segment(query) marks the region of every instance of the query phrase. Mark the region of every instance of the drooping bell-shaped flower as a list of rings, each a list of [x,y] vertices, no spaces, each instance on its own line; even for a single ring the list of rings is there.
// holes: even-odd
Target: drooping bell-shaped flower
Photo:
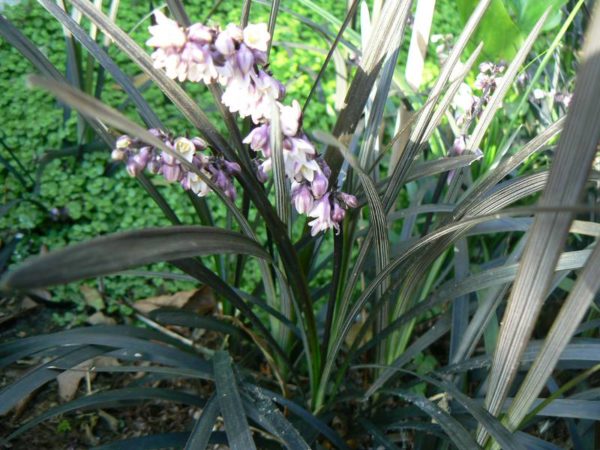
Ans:
[[[267,23],[259,23],[257,24],[250,24],[245,27],[243,31],[243,36],[244,42],[249,48],[257,50],[262,52],[266,52],[270,41],[271,37],[268,31]]]
[[[292,189],[292,201],[294,205],[296,210],[301,214],[306,214],[312,210],[314,200],[308,187],[306,184],[294,182]]]

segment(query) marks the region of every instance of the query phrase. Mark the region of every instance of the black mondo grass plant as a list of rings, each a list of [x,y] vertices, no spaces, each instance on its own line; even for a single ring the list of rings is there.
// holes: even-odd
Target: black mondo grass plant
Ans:
[[[100,101],[95,90],[60,72],[14,25],[0,15],[0,34],[30,61],[38,73],[27,78],[32,88],[44,89],[81,115],[81,144],[95,138],[153,199],[173,226],[110,233],[29,259],[3,273],[0,286],[5,295],[20,295],[41,288],[115,274],[162,261],[214,292],[219,312],[206,316],[182,309],[157,309],[135,325],[89,326],[0,343],[0,364],[5,370],[27,360],[36,364],[0,389],[0,412],[6,416],[23,400],[64,373],[137,374],[137,382],[84,394],[21,420],[1,442],[7,446],[50,418],[85,410],[117,410],[151,402],[174,403],[202,411],[181,431],[116,439],[97,448],[206,448],[219,443],[233,449],[272,448],[494,448],[517,449],[594,448],[600,442],[599,325],[600,252],[595,245],[600,229],[596,220],[600,116],[600,6],[587,1],[546,1],[506,61],[491,60],[487,40],[479,41],[488,9],[497,13],[500,1],[471,2],[463,28],[446,47],[437,45],[440,65],[431,81],[423,80],[426,49],[435,2],[396,0],[368,4],[350,1],[341,20],[311,0],[299,0],[311,18],[278,1],[243,1],[240,23],[216,23],[186,9],[180,0],[169,0],[146,18],[147,42],[139,44],[115,24],[115,7],[106,13],[89,0],[38,1],[63,27],[68,44],[99,64],[95,69],[119,85],[137,111],[133,118]],[[277,49],[277,18],[288,14],[325,37],[330,46],[307,98],[290,98],[269,59]],[[114,46],[134,63],[137,71],[164,93],[185,123],[186,134],[171,132],[144,97],[144,91],[109,57]],[[333,130],[310,129],[303,120],[329,77],[342,93]],[[197,213],[197,224],[182,223],[156,183],[177,183]],[[568,33],[578,44],[574,85],[561,67],[561,49]],[[219,114],[218,124],[187,91],[191,86],[209,91]],[[211,330],[220,337],[215,345],[183,335],[189,330]],[[189,380],[186,390],[155,381]],[[259,9],[269,12],[268,23],[251,21]]]

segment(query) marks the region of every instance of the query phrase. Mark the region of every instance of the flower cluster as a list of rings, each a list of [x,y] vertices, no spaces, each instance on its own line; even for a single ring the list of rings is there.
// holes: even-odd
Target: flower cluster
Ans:
[[[482,62],[479,67],[480,72],[477,76],[474,85],[475,87],[483,92],[483,97],[490,95],[496,88],[502,77],[502,74],[506,68],[506,64],[502,62],[495,64],[491,62]]]
[[[495,64],[490,62],[483,62],[479,67],[479,72],[474,83],[474,87],[481,92],[481,96],[474,95],[469,85],[464,83],[460,86],[458,91],[452,102],[456,124],[460,127],[460,131],[455,138],[452,146],[448,152],[449,156],[460,156],[467,150],[469,141],[469,130],[473,122],[481,113],[493,94],[501,80],[502,74],[506,67],[504,63]],[[449,171],[447,180],[449,184],[454,177],[456,170]],[[483,153],[479,148],[471,151],[478,157],[482,157]]]
[[[356,207],[356,197],[335,190],[329,186],[330,169],[302,130],[302,109],[295,99],[290,106],[282,103],[285,93],[285,87],[265,70],[270,36],[266,24],[250,24],[243,29],[231,23],[224,29],[197,24],[182,29],[176,22],[157,12],[155,26],[150,27],[151,37],[146,44],[155,48],[152,57],[155,67],[165,69],[167,76],[174,79],[208,83],[218,82],[223,88],[222,102],[232,112],[251,119],[256,126],[244,140],[259,156],[255,161],[258,179],[264,182],[273,164],[270,144],[272,131],[271,123],[273,114],[279,114],[283,157],[286,175],[292,183],[292,201],[297,211],[312,218],[309,223],[313,235],[331,228],[338,230],[346,209]]]
[[[453,100],[453,105],[455,109],[457,125],[461,126],[464,129],[468,129],[475,118],[479,116],[496,89],[502,78],[501,74],[503,73],[506,67],[504,63],[495,64],[490,62],[482,62],[479,67],[479,72],[474,83],[474,87],[482,92],[480,96],[474,95],[470,87],[464,83],[460,86],[457,94]]]
[[[168,182],[179,182],[184,189],[190,190],[200,197],[205,196],[212,190],[197,172],[192,171],[171,154],[147,145],[140,140],[124,135],[117,139],[116,146],[111,155],[113,160],[121,161],[125,163],[127,171],[131,176],[136,176],[146,168],[153,173],[163,175]],[[207,154],[207,145],[205,141],[198,137],[191,138],[181,137],[174,138],[161,130],[151,129],[149,131],[171,149],[194,167],[223,191],[228,198],[235,201],[236,193],[233,183],[233,177],[240,172],[239,164],[228,161],[221,157]]]
[[[146,44],[156,49],[151,55],[155,68],[164,68],[168,77],[182,81],[203,82],[207,84],[217,82],[224,87],[222,101],[229,109],[243,117],[251,116],[254,124],[271,115],[271,99],[279,100],[286,94],[282,84],[264,70],[256,67],[266,64],[268,46],[270,37],[266,24],[251,24],[243,29],[234,24],[229,24],[224,30],[199,24],[194,24],[187,28],[183,28],[158,10],[155,14],[156,24],[148,29],[152,36]]]
[[[542,103],[545,99],[550,99],[561,106],[566,109],[568,108],[572,99],[572,94],[568,93],[558,92],[552,89],[549,91],[545,91],[541,89],[537,88],[532,91],[532,100],[537,103]]]

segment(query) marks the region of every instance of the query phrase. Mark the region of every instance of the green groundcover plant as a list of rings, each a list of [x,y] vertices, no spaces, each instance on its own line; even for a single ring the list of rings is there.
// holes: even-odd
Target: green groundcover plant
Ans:
[[[466,21],[454,40],[436,37],[439,66],[431,83],[424,81],[425,54],[435,2],[392,0],[367,5],[352,1],[341,21],[310,0],[300,2],[329,24],[324,26],[298,14],[297,18],[322,33],[332,44],[307,98],[287,98],[284,83],[268,65],[279,14],[295,14],[279,2],[243,2],[241,23],[205,23],[188,16],[182,1],[170,0],[147,17],[148,33],[145,48],[115,25],[116,1],[106,13],[88,0],[38,1],[62,25],[73,54],[87,52],[121,87],[137,110],[133,119],[98,99],[91,71],[85,83],[64,75],[4,17],[0,18],[0,34],[33,63],[39,74],[29,76],[30,87],[50,92],[66,107],[77,110],[80,145],[100,139],[102,149],[145,189],[173,226],[110,233],[29,259],[5,273],[0,288],[14,294],[90,278],[108,276],[162,261],[211,289],[220,303],[220,313],[206,317],[186,310],[160,309],[143,318],[146,326],[92,326],[24,338],[0,345],[1,367],[36,356],[41,363],[0,391],[0,411],[6,414],[33,391],[69,371],[145,374],[163,379],[207,380],[213,387],[208,394],[135,385],[84,395],[28,419],[3,440],[7,444],[46,419],[78,410],[125,407],[150,400],[181,403],[202,411],[188,432],[142,436],[108,444],[102,448],[202,448],[223,442],[233,449],[272,448],[561,448],[592,448],[597,440],[600,400],[595,382],[600,363],[596,293],[600,287],[600,252],[595,245],[600,228],[594,220],[597,176],[594,163],[600,136],[600,8],[579,2],[547,2],[547,8],[528,8],[527,2],[508,2],[506,17],[513,11],[520,34],[511,41],[510,60],[501,60],[482,21],[488,8],[504,8],[502,1],[461,2]],[[134,62],[138,70],[172,102],[185,125],[182,132],[169,131],[136,85],[106,52],[113,45]],[[339,92],[337,121],[331,131],[305,128],[302,121],[324,79],[333,70]],[[181,201],[192,202],[200,225],[185,225],[154,183],[161,181],[180,185]],[[217,347],[181,336],[171,326],[213,330],[222,337]],[[573,93],[560,49],[570,28],[579,53],[566,59],[577,67]],[[200,88],[210,92],[220,116],[216,124],[188,92]],[[263,6],[270,11],[268,23],[252,22],[252,10]],[[100,356],[109,356],[119,364],[79,366]],[[567,423],[567,436],[558,436],[545,425]],[[208,202],[218,202],[227,214],[214,218]],[[549,43],[539,56],[533,57],[540,42]],[[336,419],[348,424],[346,430],[333,427]]]

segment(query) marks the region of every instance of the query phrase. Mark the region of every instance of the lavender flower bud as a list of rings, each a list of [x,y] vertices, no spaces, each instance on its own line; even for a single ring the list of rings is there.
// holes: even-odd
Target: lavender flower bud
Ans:
[[[263,164],[264,163],[261,163],[255,162],[256,166],[256,175],[259,182],[264,183],[268,180],[268,175],[264,169]]]
[[[339,198],[347,207],[351,208],[355,208],[359,205],[358,204],[357,198],[353,195],[342,192],[338,193]]]
[[[297,211],[301,214],[306,214],[312,209],[313,205],[313,197],[310,192],[308,188],[305,184],[297,185],[297,188],[292,191],[292,200]]]
[[[234,23],[230,23],[226,26],[225,31],[236,43],[240,43],[243,39],[243,31],[239,26]]]
[[[242,74],[246,75],[252,68],[255,62],[255,59],[253,53],[245,44],[241,44],[239,49],[236,55],[236,61],[238,66],[242,73]]]
[[[208,146],[206,142],[202,138],[198,137],[193,137],[190,139],[193,144],[195,147],[196,151],[200,151],[204,150]]]
[[[153,128],[152,128],[148,130],[149,133],[156,137],[160,139],[162,139],[165,135],[161,130]]]
[[[223,55],[228,56],[234,53],[235,49],[235,45],[233,40],[227,32],[221,32],[217,37],[214,44],[217,50]]]
[[[140,150],[140,152],[134,155],[129,159],[128,163],[128,167],[137,175],[145,169],[150,157],[149,147],[145,147]]]
[[[231,161],[223,160],[224,169],[230,176],[241,173],[241,168],[239,164]]]
[[[165,152],[161,152],[160,158],[162,163],[165,164],[170,165],[174,165],[178,164],[178,162],[175,158],[175,157],[170,154]]]
[[[264,124],[260,126],[253,129],[243,141],[243,143],[249,144],[252,149],[256,151],[261,151],[265,157],[270,157],[270,125]]]
[[[327,192],[328,186],[328,179],[321,173],[317,172],[315,175],[311,185],[311,189],[313,194],[315,198],[319,199]]]
[[[155,174],[159,173],[160,170],[162,165],[161,157],[155,154],[150,158],[150,159],[146,167],[151,173]]]
[[[291,106],[281,106],[280,111],[281,129],[284,135],[291,137],[295,136],[298,132],[301,123],[302,111],[300,106],[298,102],[294,100]]]
[[[331,217],[331,213],[330,194],[326,193],[321,199],[314,203],[313,207],[308,214],[311,217],[315,219],[308,223],[311,228],[311,235],[314,236],[320,232],[336,226]]]
[[[172,182],[179,181],[181,174],[181,170],[179,165],[175,164],[171,165],[172,164],[163,164],[160,171],[165,178],[168,182]]]
[[[466,140],[464,135],[459,135],[461,136],[456,137],[453,144],[452,148],[450,150],[450,155],[455,156],[459,156],[463,154],[467,147],[467,145]]]
[[[337,201],[333,201],[333,207],[331,215],[331,219],[335,222],[337,223],[341,223],[342,222],[344,218],[346,213],[344,209],[341,207]]]
[[[120,161],[125,159],[126,155],[126,154],[122,149],[116,148],[111,152],[111,158],[116,161]]]
[[[213,171],[213,176],[212,180],[221,190],[225,191],[230,187],[231,183],[226,173],[222,170],[211,167],[211,171]]]
[[[494,68],[494,64],[490,62],[484,62],[480,64],[479,67],[480,72],[485,73],[492,73]]]
[[[232,201],[235,201],[237,196],[236,191],[232,183],[224,192],[227,197]]]
[[[136,161],[135,158],[131,158],[126,164],[126,169],[128,173],[131,177],[136,177],[143,169],[143,167],[140,167]]]
[[[213,34],[209,28],[202,24],[192,24],[188,29],[188,38],[193,41],[200,44],[205,44],[213,42]]]
[[[152,148],[148,146],[147,146],[140,148],[139,152],[135,157],[140,164],[142,166],[145,168],[150,160],[152,156]]]

